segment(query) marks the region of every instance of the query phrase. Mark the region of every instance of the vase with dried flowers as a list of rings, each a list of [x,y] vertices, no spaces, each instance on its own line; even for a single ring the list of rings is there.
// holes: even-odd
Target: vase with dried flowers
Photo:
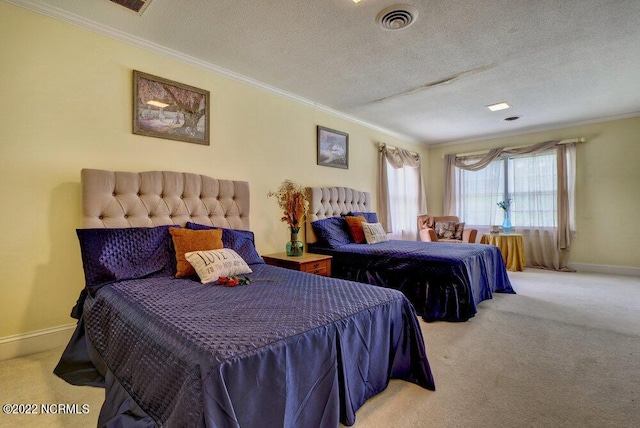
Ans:
[[[502,227],[503,227],[503,233],[508,234],[512,231],[512,225],[510,219],[510,211],[509,211],[512,201],[511,197],[506,199],[497,203],[500,208],[504,210],[504,219]]]
[[[309,206],[307,195],[307,190],[303,187],[292,181],[287,179],[281,183],[277,190],[268,192],[267,196],[275,198],[279,206],[283,211],[282,221],[288,224],[290,231],[290,240],[286,245],[286,252],[288,256],[303,256],[303,243],[298,239],[298,235],[305,216]]]

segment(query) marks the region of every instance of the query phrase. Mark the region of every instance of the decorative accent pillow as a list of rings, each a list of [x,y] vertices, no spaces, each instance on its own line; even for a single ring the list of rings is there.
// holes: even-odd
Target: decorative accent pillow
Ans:
[[[456,229],[455,226],[455,222],[436,222],[434,228],[438,239],[454,239]]]
[[[350,212],[346,215],[349,216],[361,216],[365,217],[367,223],[376,223],[378,222],[377,213],[375,212]]]
[[[223,248],[223,244],[221,239],[222,235],[222,230],[193,230],[179,228],[181,229],[170,229],[170,231],[175,249],[175,254],[177,265],[176,278],[182,278],[188,276],[194,275],[197,273],[192,266],[185,258],[186,253],[203,250],[213,250]]]
[[[91,295],[104,284],[126,279],[134,279],[146,277],[171,276],[175,275],[175,259],[171,236],[169,231],[180,226],[168,225],[149,228],[121,228],[77,229],[76,233],[79,240],[87,290]]]
[[[238,253],[244,260],[248,264],[264,264],[264,260],[259,255],[256,249],[254,234],[252,231],[234,229],[222,228],[195,223],[191,222],[187,222],[186,227],[193,230],[222,230],[222,239],[223,247],[226,248],[232,249]]]
[[[327,245],[330,248],[336,248],[354,242],[350,234],[346,221],[343,217],[332,217],[324,219],[318,220],[311,223],[313,230],[321,244]]]
[[[456,223],[455,226],[455,230],[454,239],[458,240],[462,240],[463,236],[464,228],[465,223],[463,222],[459,223]]]
[[[233,250],[225,248],[221,249],[190,252],[185,254],[185,258],[191,265],[200,278],[202,284],[217,281],[219,277],[223,277],[251,273],[252,269],[248,266],[241,256]]]
[[[344,216],[345,220],[347,223],[349,230],[354,241],[359,244],[366,242],[362,226],[362,223],[366,222],[365,216]]]
[[[366,241],[368,244],[372,244],[389,241],[388,237],[385,231],[380,223],[371,223],[364,222],[362,225],[363,230]]]

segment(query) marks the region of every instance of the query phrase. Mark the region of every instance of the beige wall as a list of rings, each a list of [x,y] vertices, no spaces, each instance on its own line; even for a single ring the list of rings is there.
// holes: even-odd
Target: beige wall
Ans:
[[[640,267],[640,228],[634,224],[635,215],[640,212],[640,116],[626,119],[611,121],[465,144],[430,147],[426,179],[427,183],[429,211],[434,214],[441,214],[443,209],[444,171],[443,155],[447,154],[471,152],[492,148],[527,145],[549,140],[585,137],[588,142],[577,144],[576,193],[577,235],[573,238],[569,263],[578,263],[617,266]]]
[[[0,338],[71,323],[69,313],[83,285],[83,276],[75,229],[80,226],[80,169],[84,167],[131,171],[158,170],[188,171],[221,178],[247,180],[251,187],[251,223],[260,253],[282,251],[289,236],[275,202],[265,195],[287,177],[308,186],[341,185],[371,191],[375,200],[377,157],[376,142],[382,142],[426,153],[426,149],[417,147],[372,129],[299,103],[180,62],[8,4],[0,1],[0,121],[0,187],[2,238],[0,242],[0,270],[2,274],[0,309]],[[206,146],[132,135],[132,69],[157,75],[208,90],[211,94],[211,146]],[[316,124],[350,133],[350,166],[348,170],[316,166]]]

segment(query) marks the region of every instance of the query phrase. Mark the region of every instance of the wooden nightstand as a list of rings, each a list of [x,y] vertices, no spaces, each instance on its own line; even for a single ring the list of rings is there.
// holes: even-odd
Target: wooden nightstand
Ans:
[[[314,274],[331,277],[331,262],[332,256],[319,254],[305,253],[302,256],[294,257],[287,256],[285,252],[266,255],[261,256],[267,264]]]

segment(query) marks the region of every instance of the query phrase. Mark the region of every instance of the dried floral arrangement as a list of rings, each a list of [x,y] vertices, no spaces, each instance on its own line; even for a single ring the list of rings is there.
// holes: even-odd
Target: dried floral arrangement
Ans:
[[[309,203],[307,195],[307,189],[292,181],[287,179],[281,183],[277,190],[268,192],[267,196],[275,198],[279,206],[283,211],[283,216],[280,221],[286,222],[290,228],[300,228],[309,207]]]

